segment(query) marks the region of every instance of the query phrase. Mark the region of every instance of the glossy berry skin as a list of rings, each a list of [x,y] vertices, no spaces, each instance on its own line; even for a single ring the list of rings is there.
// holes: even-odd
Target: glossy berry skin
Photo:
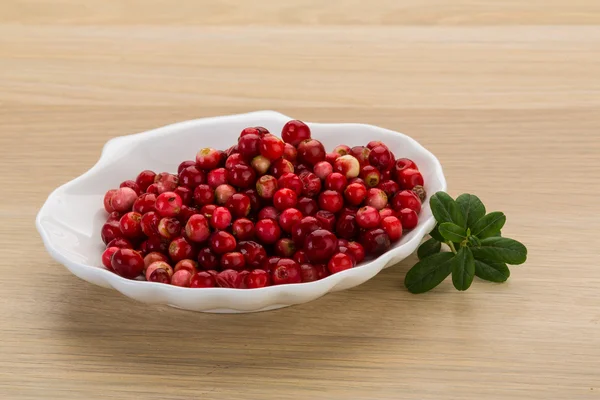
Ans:
[[[156,252],[151,252],[144,256],[144,263],[146,271],[147,269],[151,264],[155,262],[160,261],[167,263],[169,262],[169,260],[167,256],[162,253]]]
[[[310,129],[306,124],[301,121],[293,120],[286,123],[283,128],[281,133],[281,137],[285,143],[289,143],[294,146],[298,146],[302,141],[311,138],[311,133]]]
[[[118,212],[123,213],[131,211],[134,203],[138,197],[136,192],[132,189],[127,187],[123,187],[116,190],[110,199],[110,205],[114,211]]]
[[[348,179],[357,177],[359,175],[361,166],[358,160],[354,156],[350,155],[345,155],[336,159],[333,166],[334,171],[342,174]]]
[[[359,209],[356,215],[356,221],[359,226],[364,229],[370,229],[378,227],[380,223],[381,219],[379,211],[374,208],[370,206],[366,206]]]
[[[213,233],[210,237],[209,242],[210,247],[213,252],[217,254],[223,254],[234,251],[237,245],[237,243],[233,235],[227,232],[223,231],[218,231]]]
[[[308,166],[305,164],[297,164],[294,166],[295,172],[298,176],[299,175],[304,172],[312,172],[312,169]]]
[[[335,214],[331,212],[326,210],[319,210],[314,216],[319,222],[322,228],[330,231],[334,231],[335,229],[335,225],[336,219]]]
[[[271,199],[274,195],[278,188],[278,183],[277,179],[273,176],[269,175],[262,175],[256,183],[256,189],[258,196],[264,199]]]
[[[114,272],[124,278],[133,279],[140,275],[144,269],[144,261],[140,253],[131,249],[119,249],[113,253],[111,260],[111,265]]]
[[[171,285],[175,286],[184,287],[190,287],[190,286],[192,275],[189,270],[180,270],[176,272],[175,271],[171,279]]]
[[[276,268],[278,261],[282,258],[274,256],[269,257],[265,258],[260,268],[268,272],[271,272]]]
[[[133,249],[134,247],[132,243],[128,240],[124,238],[118,238],[114,239],[106,245],[106,248],[112,247],[123,248],[128,248]]]
[[[282,157],[284,153],[285,143],[277,137],[273,135],[268,134],[263,136],[260,140],[260,154],[269,160],[274,161]]]
[[[279,211],[275,208],[272,206],[268,206],[261,209],[258,214],[257,217],[258,220],[269,219],[278,220],[279,215]]]
[[[333,152],[339,154],[339,156],[343,156],[351,153],[351,149],[349,146],[345,145],[337,145],[333,150]]]
[[[210,224],[214,229],[224,230],[230,225],[232,220],[232,216],[229,210],[225,207],[217,207],[214,211],[210,219]]]
[[[386,232],[382,228],[377,228],[366,231],[361,237],[361,241],[360,242],[364,248],[367,254],[375,255],[379,255],[383,253],[389,249],[391,244],[390,239]]]
[[[215,277],[211,274],[205,271],[200,271],[193,275],[190,281],[190,288],[201,288],[216,287],[216,282]]]
[[[294,242],[299,248],[303,248],[306,237],[311,233],[321,228],[319,221],[314,217],[307,216],[309,217],[305,217],[293,227],[292,232],[292,238]]]
[[[121,231],[125,237],[132,238],[139,238],[143,233],[141,227],[141,214],[134,212],[129,212],[121,218],[119,223]]]
[[[366,147],[362,146],[356,146],[351,149],[350,154],[351,155],[356,158],[359,163],[360,167],[364,166],[369,164],[369,157],[371,150]]]
[[[193,198],[193,194],[192,190],[186,187],[182,186],[178,186],[173,192],[177,194],[181,198],[182,202],[182,207],[185,206],[191,206],[192,204]]]
[[[250,271],[246,278],[246,285],[248,289],[252,289],[265,287],[270,285],[270,275],[265,271],[261,269],[257,269]]]
[[[145,247],[144,255],[153,252],[158,252],[166,254],[168,253],[168,247],[170,242],[159,236],[152,236],[141,245]]]
[[[226,184],[225,184],[218,186],[215,190],[215,200],[217,204],[221,205],[225,205],[228,200],[229,200],[231,196],[236,193],[236,191],[234,187],[230,185]]]
[[[182,200],[180,196],[173,192],[165,192],[157,196],[155,206],[158,214],[163,217],[172,217],[176,216],[180,212],[182,204]]]
[[[206,241],[210,236],[209,220],[203,214],[197,214],[190,217],[185,226],[185,232],[186,236],[189,240],[193,242],[200,243]]]
[[[306,139],[298,144],[297,148],[298,154],[298,161],[307,165],[312,166],[325,159],[326,152],[321,142],[317,140],[313,139]]]
[[[300,283],[302,282],[302,278],[300,266],[293,260],[285,258],[281,258],[278,262],[275,268],[272,273],[272,277],[273,285],[289,284]]]
[[[197,271],[198,266],[197,262],[189,259],[183,259],[176,263],[174,270],[174,272],[176,272],[182,269],[185,269],[189,271],[192,275],[196,273]]]
[[[197,164],[195,160],[188,160],[180,163],[177,170],[177,175],[178,175],[186,168],[190,166],[197,166]]]
[[[232,186],[242,188],[248,188],[255,185],[256,179],[256,172],[250,166],[241,164],[236,164],[229,172],[228,177],[228,181]]]
[[[326,153],[325,160],[327,162],[331,165],[333,166],[335,162],[335,160],[341,156],[340,154],[331,152],[333,153]]]
[[[183,205],[179,214],[177,217],[181,223],[185,225],[188,221],[193,215],[199,214],[199,210],[197,208],[188,206],[187,205]]]
[[[247,265],[252,268],[261,268],[267,258],[267,254],[265,248],[260,244],[254,241],[245,241],[239,243],[239,250],[244,257]]]
[[[205,183],[206,179],[206,175],[201,169],[196,166],[189,166],[182,170],[179,174],[179,184],[192,190],[199,185]]]
[[[382,219],[380,224],[381,228],[385,231],[392,242],[399,240],[402,236],[402,225],[400,221],[397,217],[393,216],[389,216]]]
[[[221,258],[220,263],[222,270],[231,269],[239,271],[244,269],[246,265],[245,257],[239,252],[230,252],[225,254]]]
[[[329,261],[327,267],[330,273],[333,274],[349,269],[351,269],[354,265],[352,258],[347,254],[342,253],[338,253],[334,255]]]
[[[163,192],[161,191],[159,191],[159,185],[155,183],[149,185],[146,191],[146,193],[149,193],[157,195]]]
[[[344,192],[344,197],[348,204],[355,206],[361,205],[367,196],[367,189],[364,184],[356,183],[350,183],[346,188]]]
[[[319,276],[317,268],[313,265],[311,264],[305,263],[300,265],[302,282],[312,282],[318,280],[319,280]]]
[[[401,158],[397,160],[396,160],[394,164],[393,171],[393,175],[397,180],[397,176],[398,178],[400,172],[405,169],[414,169],[418,170],[418,168],[416,164],[411,160],[406,158]]]
[[[271,163],[271,161],[265,157],[261,155],[257,155],[259,156],[254,157],[251,162],[250,164],[258,174],[258,175],[262,175],[266,174],[270,167]]]
[[[387,207],[380,210],[379,209],[380,218],[382,219],[389,216],[394,216],[396,215],[395,211],[388,207]]]
[[[281,235],[281,230],[278,224],[275,220],[271,219],[264,219],[258,221],[255,225],[255,232],[256,236],[262,243],[269,244],[273,244],[278,240]]]
[[[285,143],[284,148],[283,158],[284,158],[293,163],[296,162],[297,158],[297,149],[292,145],[288,143]]]
[[[311,216],[315,214],[318,210],[318,206],[317,202],[313,199],[308,197],[301,197],[298,201],[296,208],[305,216]]]
[[[211,170],[216,168],[219,166],[221,159],[221,155],[219,151],[215,149],[211,148],[203,148],[197,153],[196,158],[196,163],[198,167],[204,170]]]
[[[239,138],[243,138],[241,137],[248,135],[254,135],[261,136],[265,133],[261,133],[261,130],[258,129],[258,127],[247,127],[242,130],[239,136]]]
[[[196,250],[190,242],[183,237],[178,237],[172,241],[169,245],[168,251],[170,257],[173,262],[177,262],[184,259],[192,259],[197,257],[197,253]]]
[[[370,188],[367,193],[367,197],[365,201],[365,204],[379,210],[383,209],[387,205],[388,201],[387,196],[383,190],[376,188]]]
[[[412,189],[416,186],[423,186],[424,180],[421,174],[418,170],[414,169],[404,169],[398,173],[397,177],[397,181],[402,188],[407,189]]]
[[[418,224],[418,215],[413,209],[406,208],[399,211],[397,215],[400,220],[402,224],[403,229],[409,230],[415,228]]]
[[[327,176],[331,174],[333,171],[333,165],[326,161],[321,161],[317,163],[316,163],[313,168],[313,173],[318,176],[321,180],[325,180]]]
[[[115,221],[118,222],[119,222],[122,216],[121,214],[115,211],[114,211],[110,213],[106,221],[106,223]]]
[[[377,146],[370,150],[368,161],[371,165],[382,171],[388,170],[393,167],[394,160],[392,154],[386,146]]]
[[[303,187],[303,183],[297,175],[293,173],[287,173],[278,178],[278,186],[281,190],[281,188],[285,188],[293,190],[299,197],[302,193]]]
[[[244,165],[249,165],[243,155],[239,153],[235,153],[228,157],[225,163],[225,167],[224,167],[227,171],[231,170],[234,166],[239,164]]]
[[[101,230],[101,237],[104,243],[107,244],[113,240],[124,236],[120,229],[120,225],[119,221],[111,221],[104,224]]]
[[[228,180],[228,171],[224,168],[218,168],[208,172],[207,179],[206,177],[206,182],[211,188],[216,189],[219,185],[227,184]]]
[[[139,186],[135,181],[131,180],[126,180],[120,184],[120,188],[127,187],[128,187],[134,190],[138,196],[141,194],[141,191]]]
[[[215,194],[213,188],[206,184],[201,184],[194,189],[193,198],[196,205],[201,206],[206,204],[210,204],[214,203],[215,199]]]
[[[219,258],[209,247],[205,247],[199,251],[198,257],[197,259],[199,267],[205,270],[209,270],[214,269],[218,267],[220,263]]]
[[[303,188],[302,192],[303,196],[310,197],[314,197],[318,195],[321,190],[322,185],[321,181],[314,173],[310,172],[302,172],[299,176],[303,184]]]
[[[155,180],[155,184],[157,184],[158,194],[166,192],[173,191],[178,185],[178,176],[171,174],[167,172],[163,172],[156,175]]]
[[[260,154],[260,147],[261,139],[258,134],[249,133],[240,137],[238,141],[238,151],[247,161],[252,159]]]
[[[391,204],[394,210],[398,211],[407,208],[411,209],[418,213],[421,211],[421,201],[418,197],[413,191],[409,190],[404,190],[397,193],[394,197]]]
[[[362,168],[359,176],[364,181],[366,186],[370,188],[378,186],[381,178],[381,174],[377,168],[371,165],[367,165]]]
[[[347,246],[346,246],[349,252],[353,257],[355,261],[357,264],[361,262],[365,259],[365,249],[360,243],[352,241],[354,242],[349,242]]]
[[[343,193],[348,184],[347,178],[339,172],[333,172],[326,177],[324,185],[325,189],[329,190],[333,190],[338,192]]]
[[[331,190],[326,190],[319,195],[319,205],[321,209],[334,213],[336,213],[342,209],[344,204],[344,201],[342,196],[339,192]]]
[[[144,170],[137,176],[136,181],[137,184],[140,189],[141,192],[145,192],[150,185],[154,183],[156,175],[156,173],[150,170]]]
[[[248,196],[250,200],[250,213],[256,214],[260,209],[262,204],[261,199],[255,189],[247,189],[243,191],[243,195],[244,194]]]
[[[369,142],[366,147],[371,150],[376,147],[378,146],[382,146],[386,148],[388,147],[383,143],[384,142],[374,140]]]
[[[171,266],[167,263],[163,261],[155,261],[147,266],[144,272],[145,277],[148,282],[155,282],[160,283],[167,284],[171,283],[171,279],[174,272]]]
[[[336,233],[338,237],[346,239],[351,240],[357,237],[359,233],[359,225],[357,224],[355,215],[349,214],[342,214],[338,219],[336,223]]]
[[[315,263],[322,263],[327,262],[336,251],[337,249],[337,239],[335,235],[329,231],[322,229],[318,229],[308,234],[305,239],[303,248],[310,262]]]
[[[215,277],[217,286],[227,288],[245,288],[245,276],[244,271],[240,272],[233,270],[230,269],[219,272]]]
[[[103,202],[105,210],[109,213],[111,213],[115,212],[114,208],[112,206],[111,202],[112,198],[117,191],[116,189],[112,189],[107,191],[104,197]]]
[[[104,251],[102,255],[102,263],[105,268],[111,271],[113,271],[112,265],[111,260],[112,262],[112,257],[116,251],[117,252],[120,248],[121,247],[119,247],[107,247]]]
[[[291,232],[295,224],[299,222],[303,217],[302,213],[298,210],[294,208],[289,208],[283,211],[282,211],[278,218],[279,225],[284,232],[289,233]]]
[[[244,241],[253,239],[255,235],[254,223],[248,219],[244,218],[240,218],[235,220],[232,226],[232,234],[236,237],[237,241]]]
[[[292,239],[288,238],[281,238],[275,243],[274,248],[275,253],[277,256],[289,258],[293,256],[296,250],[295,244]]]
[[[274,177],[278,178],[288,173],[294,173],[295,168],[291,162],[284,158],[280,158],[271,163],[270,172]]]
[[[304,250],[297,250],[293,256],[293,260],[299,264],[300,265],[305,263],[309,263],[309,260]]]
[[[132,207],[132,211],[142,214],[142,215],[148,212],[155,211],[156,195],[148,193],[144,193],[135,200]]]
[[[399,192],[400,191],[400,187],[399,186],[395,181],[391,180],[384,180],[386,181],[381,181],[377,186],[377,187],[385,192],[389,199],[393,198],[395,194]]]
[[[295,207],[297,203],[297,194],[291,189],[284,188],[276,191],[273,197],[273,206],[277,209],[281,211],[291,208]]]

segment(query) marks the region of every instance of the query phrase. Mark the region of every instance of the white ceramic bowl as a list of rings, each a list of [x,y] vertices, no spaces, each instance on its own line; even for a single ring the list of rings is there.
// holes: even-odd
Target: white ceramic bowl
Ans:
[[[315,282],[247,290],[223,288],[193,289],[137,280],[128,280],[102,268],[101,257],[104,247],[99,233],[106,217],[102,202],[105,192],[127,179],[134,179],[141,170],[148,169],[174,172],[181,161],[194,158],[196,151],[202,147],[227,148],[236,141],[240,131],[247,126],[263,126],[278,135],[284,124],[293,118],[271,111],[261,111],[252,113],[187,121],[138,134],[114,138],[105,145],[99,161],[88,172],[53,191],[39,212],[36,221],[37,228],[50,255],[81,279],[106,288],[113,288],[125,295],[142,302],[168,305],[184,309],[207,312],[250,312],[274,309],[310,301],[330,292],[351,288],[368,280],[384,268],[399,262],[415,251],[422,239],[434,226],[434,220],[427,201],[422,209],[418,226],[407,234],[387,252],[374,260]],[[309,123],[313,137],[321,141],[330,152],[337,144],[364,145],[372,140],[380,140],[386,143],[398,157],[408,157],[416,162],[424,176],[426,192],[430,194],[446,189],[446,183],[440,163],[435,156],[409,136],[370,125]]]

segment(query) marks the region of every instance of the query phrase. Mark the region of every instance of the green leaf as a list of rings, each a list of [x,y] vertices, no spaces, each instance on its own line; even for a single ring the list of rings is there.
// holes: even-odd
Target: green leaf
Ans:
[[[434,238],[431,238],[426,241],[422,243],[419,247],[417,251],[418,258],[421,260],[432,255],[440,252],[441,248],[441,242]]]
[[[430,205],[435,218],[439,223],[452,222],[466,229],[466,220],[460,207],[447,193],[439,191],[433,195],[430,200]]]
[[[455,288],[460,291],[466,290],[470,287],[474,277],[475,271],[475,265],[473,255],[469,247],[461,247],[457,254],[452,261],[452,280]]]
[[[423,293],[428,291],[439,285],[442,281],[448,277],[452,270],[452,261],[454,257],[454,253],[442,252],[430,256],[420,261],[416,264],[407,272],[404,283],[407,289],[412,293]]]
[[[500,232],[506,221],[506,216],[501,212],[492,212],[479,219],[472,227],[472,233],[480,239],[484,239],[488,237],[492,237]]]
[[[457,203],[460,207],[463,212],[466,221],[467,227],[473,227],[476,222],[486,214],[486,210],[484,205],[478,197],[474,195],[465,193],[459,196],[456,200]]]
[[[472,246],[480,246],[481,244],[481,242],[478,237],[472,235],[468,237],[469,244]]]
[[[481,246],[473,247],[472,251],[475,258],[482,261],[499,262],[516,265],[524,263],[527,257],[527,250],[525,246],[516,240],[500,237],[488,237],[488,238],[481,240]]]
[[[439,222],[435,227],[429,234],[431,237],[439,241],[440,242],[444,242],[445,240],[441,234],[439,232]]]
[[[466,239],[467,233],[465,229],[451,222],[446,222],[441,224],[440,223],[439,231],[442,236],[447,240],[453,242],[461,242]]]
[[[498,282],[498,283],[506,281],[510,275],[510,271],[505,263],[500,263],[488,262],[479,260],[475,260],[475,272],[476,276],[482,279],[493,282]]]

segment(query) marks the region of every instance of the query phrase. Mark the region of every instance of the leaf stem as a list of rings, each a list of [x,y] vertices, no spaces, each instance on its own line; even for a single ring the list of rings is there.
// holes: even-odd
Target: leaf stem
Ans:
[[[449,241],[447,241],[446,244],[450,247],[451,251],[455,254],[457,254],[457,252],[454,246],[453,242]]]

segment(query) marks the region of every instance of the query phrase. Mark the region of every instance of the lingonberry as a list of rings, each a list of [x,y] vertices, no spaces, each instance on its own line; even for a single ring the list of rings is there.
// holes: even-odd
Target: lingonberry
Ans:
[[[260,154],[268,159],[268,160],[273,161],[278,159],[283,156],[285,147],[285,143],[277,137],[273,135],[268,134],[263,136],[260,140]]]
[[[324,229],[318,229],[306,235],[303,248],[309,260],[313,263],[318,263],[327,262],[335,252],[337,249],[337,239],[335,235],[329,231]]]
[[[154,183],[150,185],[149,185],[146,191],[146,193],[157,195],[160,193],[159,190],[159,185],[155,183]]]
[[[288,160],[284,158],[280,158],[280,159],[273,161],[270,168],[270,173],[277,178],[278,178],[288,173],[294,173],[294,165]]]
[[[382,219],[380,225],[382,229],[386,232],[392,243],[400,239],[402,235],[402,225],[400,221],[397,217],[393,216],[389,216]]]
[[[285,210],[289,208],[295,207],[297,203],[297,194],[291,189],[284,188],[277,190],[273,196],[273,206],[277,209],[281,211]]]
[[[278,182],[276,178],[270,175],[262,175],[256,183],[256,189],[259,196],[264,199],[271,199],[274,195],[278,188]]]
[[[199,214],[199,210],[195,207],[191,207],[186,205],[182,205],[181,211],[177,217],[179,220],[183,225],[187,224],[188,220],[194,215]]]
[[[190,166],[197,166],[197,164],[195,160],[187,160],[180,163],[177,170],[177,175],[178,175],[186,168]]]
[[[367,254],[375,255],[379,255],[388,250],[391,244],[390,239],[386,232],[382,228],[377,228],[366,231],[362,234],[361,239],[361,243],[365,250]]]
[[[358,224],[357,224],[355,215],[349,214],[342,214],[338,219],[336,223],[336,231],[337,236],[345,239],[350,240],[354,239],[358,234],[360,229]]]
[[[336,153],[326,153],[325,160],[327,162],[331,165],[333,166],[335,162],[335,160],[341,156],[340,154]]]
[[[367,191],[366,187],[362,184],[358,183],[350,183],[344,191],[344,197],[348,203],[354,206],[359,206],[366,199],[367,195]]]
[[[261,139],[259,135],[250,133],[244,135],[239,138],[238,143],[238,151],[246,160],[250,160],[256,156],[260,154],[260,147]]]
[[[293,173],[287,173],[278,178],[278,188],[285,188],[293,190],[299,197],[302,193],[303,187],[303,183],[297,175]]]
[[[328,269],[326,264],[318,264],[314,266],[317,272],[317,276],[319,280],[324,278],[330,275],[330,273]]]
[[[281,258],[276,256],[272,256],[264,259],[262,264],[260,268],[270,273],[274,270],[278,262]]]
[[[185,233],[187,238],[191,241],[199,243],[207,240],[210,236],[209,219],[201,214],[197,214],[190,217],[185,226]],[[211,217],[211,221],[214,216],[218,207],[213,213]]]
[[[232,226],[232,233],[236,238],[239,241],[251,240],[254,236],[255,229],[254,227],[254,223],[248,219],[244,218],[240,218],[235,220]]]
[[[305,164],[296,164],[295,166],[294,164],[295,172],[298,176],[299,175],[304,172],[312,172],[312,168],[311,168]]]
[[[141,191],[139,186],[135,181],[131,180],[126,180],[120,184],[120,188],[127,187],[128,187],[134,190],[138,196],[141,194]]]
[[[175,271],[173,275],[171,278],[171,283],[173,286],[186,287],[190,287],[191,279],[193,274],[189,271],[184,269],[176,272]]]
[[[343,247],[347,247],[347,246],[349,242],[348,240],[342,238],[338,238],[337,242],[338,248]]]
[[[216,287],[216,282],[215,277],[211,274],[205,271],[200,271],[192,276],[190,283],[190,288],[201,288]]]
[[[396,160],[394,164],[393,170],[394,178],[398,178],[400,172],[405,169],[414,169],[418,170],[418,168],[416,164],[411,160],[407,158],[401,158],[397,160]]]
[[[354,206],[350,206],[346,207],[341,211],[340,216],[348,214],[351,215],[356,216],[357,213],[359,208]]]
[[[427,196],[426,192],[423,186],[421,185],[417,185],[413,187],[412,190],[422,202],[424,202]]]
[[[297,149],[292,145],[288,143],[285,143],[283,155],[283,159],[284,158],[293,163],[296,162],[297,158]]]
[[[178,237],[172,241],[169,245],[168,251],[170,257],[173,262],[177,262],[184,259],[192,259],[197,257],[197,249],[186,238],[182,237]]]
[[[258,212],[257,218],[258,220],[269,219],[277,220],[279,216],[279,211],[275,208],[272,206],[268,206],[263,208]]]
[[[232,146],[225,151],[225,155],[227,158],[231,156],[231,155],[238,154],[238,148],[237,144]]]
[[[397,215],[401,222],[403,229],[407,230],[412,229],[416,227],[418,223],[418,214],[414,210],[407,208],[400,210]]]
[[[182,204],[182,200],[180,196],[173,192],[164,192],[157,197],[155,205],[158,214],[163,217],[172,217],[176,216],[180,212]]]
[[[272,273],[272,279],[274,285],[288,284],[301,283],[302,279],[301,270],[299,264],[294,261],[294,260],[286,258],[281,258],[278,262],[275,268]]]
[[[229,210],[225,207],[217,207],[214,211],[210,219],[210,224],[213,228],[217,229],[224,230],[231,224],[232,216]]]
[[[224,168],[217,168],[208,172],[206,181],[209,186],[214,189],[223,184],[227,184],[228,180],[228,171]]]
[[[144,272],[147,281],[167,284],[171,283],[171,279],[174,273],[172,268],[166,261],[157,260],[147,266]]]
[[[167,172],[163,172],[155,175],[155,183],[157,184],[158,192],[159,194],[164,192],[173,191],[178,185],[179,181],[178,176],[172,174]]]
[[[334,213],[331,212],[326,210],[320,210],[315,213],[314,217],[318,220],[323,229],[329,230],[330,231],[334,231],[335,227],[336,218],[334,214]]]
[[[293,260],[299,264],[308,263],[309,263],[309,260],[304,250],[299,250],[295,252],[293,256]]]
[[[200,250],[197,258],[199,267],[208,270],[217,268],[219,264],[219,258],[209,247],[205,247]]]
[[[239,193],[234,193],[228,200],[225,205],[229,210],[234,217],[239,218],[248,216],[250,214],[251,206],[251,201],[249,197],[245,194]]]
[[[105,268],[111,271],[113,271],[112,265],[111,263],[113,254],[121,248],[119,247],[107,247],[104,251],[102,255],[102,263]]]
[[[142,244],[145,248],[145,254],[153,252],[158,252],[162,253],[167,254],[168,252],[169,241],[159,236],[152,236]]]
[[[121,220],[122,214],[118,212],[114,211],[112,212],[111,212],[107,218],[106,222],[109,223],[107,222],[117,221],[117,222]]]
[[[311,138],[311,133],[310,129],[306,124],[301,121],[293,120],[286,123],[282,129],[281,136],[284,142],[289,143],[294,146],[298,146],[302,141]]]
[[[388,197],[388,199],[393,198],[393,197],[396,193],[400,191],[399,185],[398,185],[395,181],[387,179],[389,180],[381,181],[376,187],[384,191]]]
[[[306,263],[300,265],[301,275],[302,282],[311,282],[315,281],[319,279],[317,268],[314,265]]]
[[[352,258],[347,254],[342,253],[338,253],[333,255],[329,261],[327,267],[330,273],[333,274],[349,269],[351,269],[354,265]]]
[[[254,241],[244,241],[240,242],[238,247],[240,251],[244,257],[247,265],[253,268],[259,268],[263,265],[264,261],[267,257],[266,249],[260,244]]]
[[[313,199],[308,197],[301,197],[298,201],[296,208],[305,216],[311,216],[315,214],[318,210],[318,206],[317,202]]]
[[[389,216],[396,216],[395,211],[388,207],[386,207],[380,210],[379,211],[380,218],[382,219]]]
[[[123,213],[131,211],[134,203],[138,197],[136,192],[132,189],[128,187],[124,187],[116,190],[113,194],[109,201],[111,206],[113,210],[118,212]],[[113,212],[108,210],[106,211]]]
[[[313,171],[321,180],[325,180],[328,175],[330,175],[333,171],[333,165],[326,161],[321,161],[317,163],[313,166]]]
[[[195,274],[197,272],[198,266],[197,262],[189,259],[184,259],[177,262],[174,268],[174,272],[176,272],[182,269],[184,269],[188,270],[191,274]]]
[[[144,261],[140,253],[132,249],[123,249],[121,248],[115,251],[111,259],[111,264],[113,271],[124,278],[133,279],[140,275],[144,269]]]
[[[263,175],[267,173],[270,167],[271,163],[269,159],[264,156],[260,155],[256,156],[252,159],[251,164],[252,168],[254,168],[259,175]]]
[[[321,209],[334,213],[340,211],[343,207],[344,202],[342,196],[339,192],[331,190],[326,190],[319,195],[319,205]]]
[[[375,187],[379,184],[381,177],[379,170],[375,166],[367,165],[361,168],[360,177],[365,182],[366,187]]]
[[[215,276],[217,286],[225,288],[240,288],[245,287],[245,281],[244,283],[245,275],[240,272],[233,270],[229,269],[220,272]]]
[[[141,214],[134,212],[129,212],[122,216],[119,223],[120,225],[120,229],[124,236],[131,238],[139,238],[143,233],[141,227]]]
[[[236,193],[236,191],[234,187],[230,185],[226,184],[225,184],[218,186],[215,190],[215,197],[216,203],[221,205],[225,205],[226,203],[232,195]]]
[[[244,194],[248,196],[250,200],[250,212],[254,214],[258,212],[259,209],[260,211],[261,205],[262,203],[257,191],[254,189],[247,189],[243,191],[243,195]]]
[[[378,210],[383,209],[387,205],[388,201],[387,196],[383,190],[376,188],[370,188],[367,193],[367,197],[365,203],[366,205],[371,206]]]
[[[388,170],[392,168],[394,162],[392,154],[386,146],[376,146],[370,150],[368,161],[371,165],[382,171]]]
[[[307,235],[321,228],[319,221],[314,217],[307,216],[301,220],[293,227],[292,232],[292,238],[298,247],[303,247]]]
[[[393,168],[391,168],[391,169],[383,171],[379,171],[381,172],[381,181],[384,181],[389,180],[393,178]]]
[[[255,232],[256,236],[262,243],[269,244],[273,244],[278,240],[281,235],[281,230],[278,224],[275,219],[263,219],[258,221],[255,225]]]
[[[241,164],[237,164],[229,171],[228,178],[228,182],[233,186],[241,188],[247,188],[254,185],[256,181],[256,173],[253,168],[247,165]]]
[[[365,259],[365,252],[364,248],[360,243],[353,241],[348,243],[347,248],[357,264],[361,262]]]
[[[148,193],[144,193],[136,199],[131,209],[135,212],[142,214],[142,215],[155,210],[156,196],[155,194]]]
[[[351,155],[355,157],[359,163],[361,167],[369,164],[369,157],[371,150],[366,147],[362,146],[356,146],[351,149],[350,154]]]
[[[234,251],[237,245],[236,241],[233,235],[227,232],[223,231],[217,231],[210,236],[209,243],[211,250],[217,254],[223,254]]]
[[[397,181],[400,186],[405,189],[412,189],[416,186],[421,186],[425,183],[422,174],[418,170],[414,169],[404,169],[398,173],[397,177]],[[114,197],[113,202],[114,204]]]
[[[196,205],[201,206],[207,204],[212,204],[215,200],[215,194],[213,188],[206,184],[201,184],[194,189],[193,197]]]
[[[220,260],[220,265],[223,270],[230,269],[240,271],[244,269],[246,265],[245,257],[239,252],[228,252],[230,253],[223,254]]]
[[[366,187],[366,184],[363,179],[359,178],[360,177],[356,177],[351,179],[347,182],[350,184],[354,183],[358,183]]]
[[[215,149],[211,148],[203,148],[197,153],[196,158],[196,163],[198,167],[204,170],[212,170],[218,167],[221,160],[221,156],[220,152]]]
[[[210,218],[212,215],[217,206],[213,204],[206,204],[200,208],[200,214],[205,216],[205,218],[210,219]]]
[[[303,216],[301,212],[294,208],[288,208],[279,215],[278,220],[280,226],[284,232],[289,233],[292,231],[294,225],[301,220]]]
[[[247,127],[242,130],[239,136],[239,138],[240,138],[247,135],[254,135],[261,136],[263,133],[257,128],[259,127]]]
[[[246,278],[246,285],[248,289],[259,288],[269,286],[270,282],[270,277],[269,273],[261,269],[256,269],[251,271],[250,271]]]
[[[192,205],[193,197],[193,193],[191,189],[187,187],[182,186],[178,186],[173,192],[180,196],[180,197],[182,201],[182,207],[184,206],[188,206]]]
[[[295,252],[296,247],[292,239],[288,238],[281,238],[275,243],[274,248],[275,254],[279,256],[288,258],[292,257]]]
[[[206,175],[201,169],[194,165],[195,166],[190,166],[183,169],[179,174],[179,184],[192,190],[200,184],[205,183],[206,179]]]
[[[146,270],[151,264],[155,262],[160,261],[167,263],[169,262],[169,258],[162,253],[158,252],[151,252],[144,256],[144,265]]]
[[[145,192],[150,185],[154,183],[156,175],[156,173],[150,170],[145,170],[141,172],[140,173],[136,178],[136,182],[142,192]]]
[[[381,219],[379,212],[374,208],[370,206],[366,206],[359,209],[356,215],[356,221],[359,226],[364,229],[370,229],[378,227]]]
[[[333,152],[339,154],[339,156],[343,156],[351,153],[351,149],[349,146],[345,145],[337,145],[333,150]]]
[[[418,213],[421,211],[421,202],[416,193],[411,190],[404,190],[399,192],[393,197],[392,202],[392,207],[397,211],[407,208],[411,209]]]
[[[380,141],[375,140],[369,142],[366,147],[371,150],[376,147],[378,146],[382,146],[387,148],[387,147],[384,143]]]
[[[313,197],[317,195],[321,190],[322,185],[320,180],[314,173],[305,171],[305,172],[300,173],[299,177],[303,183],[303,187],[302,194],[308,197]]]
[[[106,248],[112,247],[123,248],[128,248],[133,249],[134,247],[132,243],[128,240],[124,238],[116,238],[109,242],[106,246]]]
[[[333,190],[338,192],[343,193],[343,192],[347,185],[347,178],[339,172],[334,172],[330,174],[325,178],[325,189],[329,190]]]
[[[119,238],[124,236],[120,229],[120,225],[119,221],[111,221],[104,224],[101,230],[101,236],[104,243],[107,244],[116,238]]]
[[[334,172],[339,172],[347,178],[353,178],[358,176],[360,172],[360,164],[357,158],[351,155],[345,155],[336,159],[333,168]]]
[[[298,152],[298,162],[306,164],[310,166],[314,166],[321,161],[324,161],[326,153],[324,147],[320,141],[313,139],[307,139],[298,144],[297,148]]]

